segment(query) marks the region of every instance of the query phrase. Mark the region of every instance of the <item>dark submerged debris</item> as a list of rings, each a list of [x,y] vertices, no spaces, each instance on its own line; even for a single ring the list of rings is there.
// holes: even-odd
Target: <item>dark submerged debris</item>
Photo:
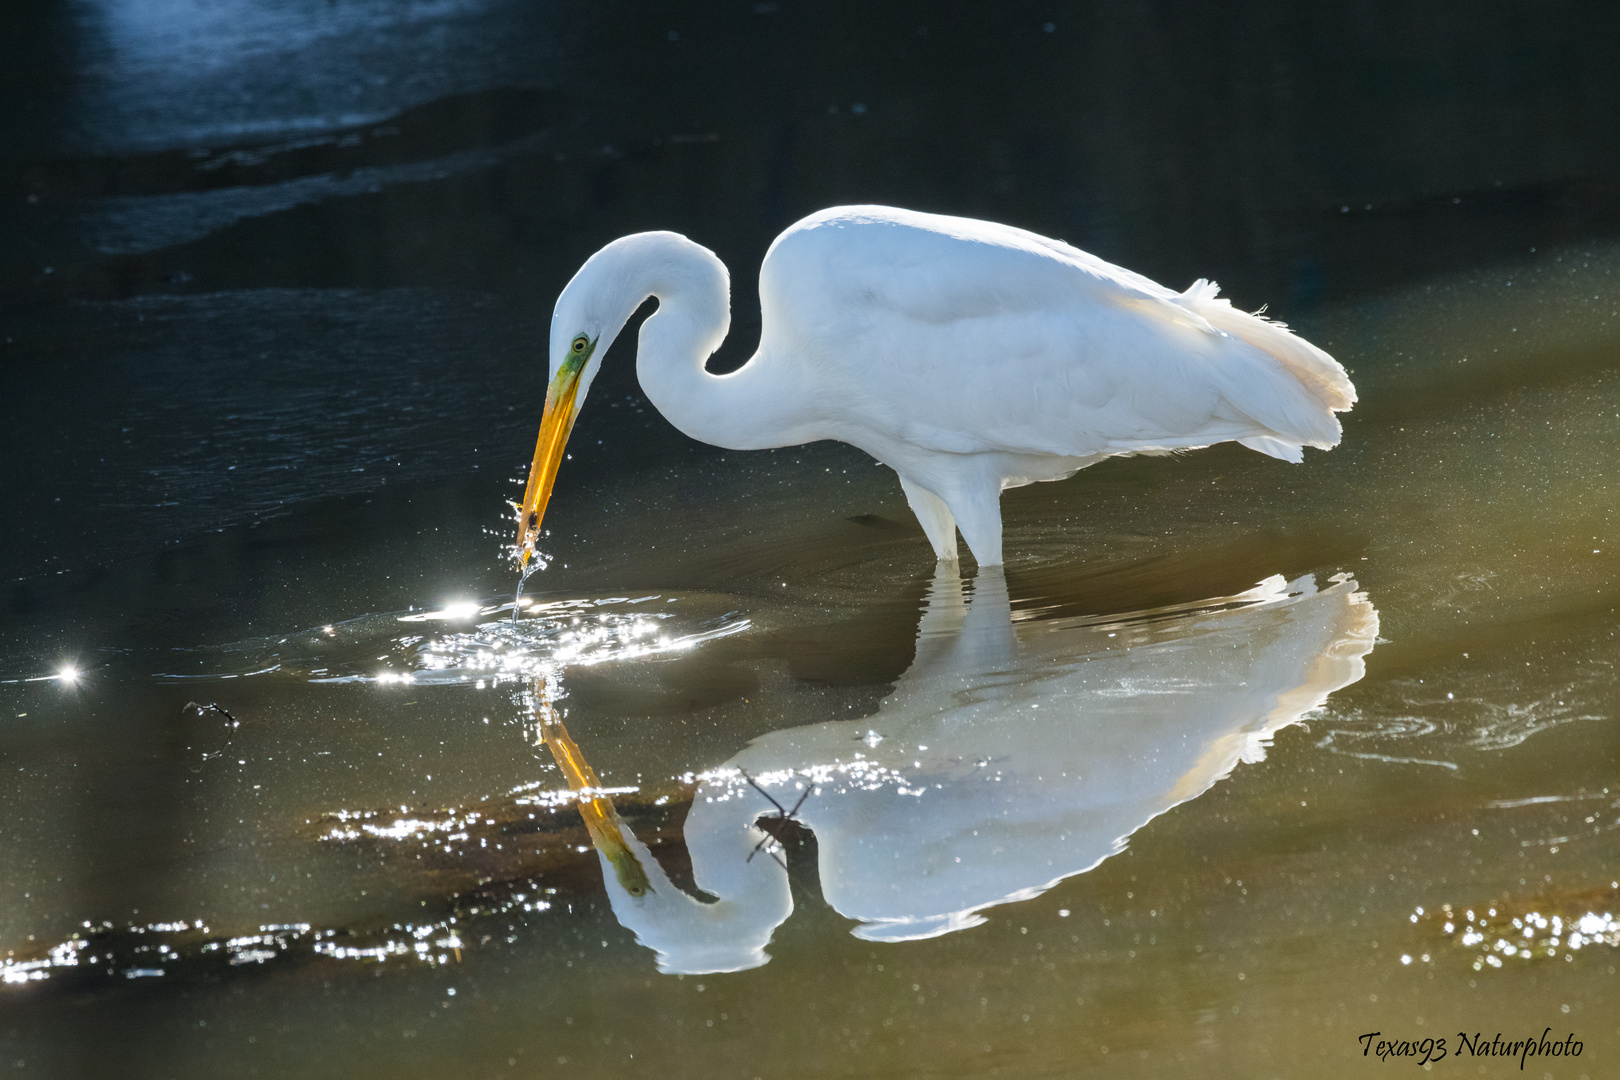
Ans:
[[[459,962],[466,951],[516,942],[523,926],[553,911],[604,897],[600,869],[572,792],[542,791],[539,782],[466,808],[338,810],[308,820],[296,830],[306,841],[342,845],[350,856],[383,866],[397,893],[390,909],[354,925],[326,927],[295,923],[218,930],[193,919],[145,924],[86,923],[63,942],[21,942],[0,955],[0,989],[45,983],[56,989],[72,990],[147,978],[213,980],[284,965],[345,961],[436,966]],[[696,786],[672,783],[667,789],[617,792],[616,815],[639,836],[677,886],[696,892],[680,829]]]

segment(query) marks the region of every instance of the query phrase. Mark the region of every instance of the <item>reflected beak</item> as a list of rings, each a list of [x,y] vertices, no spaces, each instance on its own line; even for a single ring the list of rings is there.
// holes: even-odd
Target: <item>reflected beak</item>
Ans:
[[[571,359],[563,364],[549,386],[536,448],[522,504],[518,508],[517,548],[521,570],[526,570],[539,534],[540,526],[578,409],[576,399],[579,381],[585,358],[581,357],[577,363]]]

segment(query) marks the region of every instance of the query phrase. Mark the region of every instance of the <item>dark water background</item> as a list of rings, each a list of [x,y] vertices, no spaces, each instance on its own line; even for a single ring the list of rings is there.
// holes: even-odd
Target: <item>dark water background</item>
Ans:
[[[293,827],[339,807],[465,807],[536,781],[562,788],[507,696],[291,681],[181,684],[166,676],[246,673],[295,631],[509,590],[499,548],[539,417],[550,304],[582,260],[616,235],[673,228],[712,248],[733,268],[735,321],[717,366],[745,360],[759,334],[753,273],[773,236],[807,212],[867,201],[1002,221],[1066,240],[1177,288],[1210,276],[1242,307],[1264,304],[1343,360],[1362,393],[1340,449],[1294,470],[1227,446],[1181,460],[1117,462],[1007,496],[1011,609],[1093,617],[1236,595],[1268,576],[1354,574],[1381,620],[1366,676],[1223,783],[1137,832],[1126,852],[961,934],[876,947],[822,900],[813,853],[788,853],[799,910],[752,974],[676,979],[619,924],[590,859],[559,870],[557,908],[467,948],[457,969],[319,959],[176,969],[162,978],[76,971],[0,989],[0,1068],[21,1076],[452,1075],[1333,1075],[1368,1067],[1355,1036],[1560,1025],[1585,1037],[1584,1057],[1530,1067],[1569,1078],[1620,1071],[1613,941],[1499,969],[1407,918],[1419,906],[1615,912],[1616,478],[1620,393],[1620,9],[1610,4],[538,4],[501,0],[10,0],[0,23],[0,679],[44,678],[73,662],[85,679],[0,684],[0,949],[18,960],[83,928],[203,918],[224,938],[280,923],[369,931],[445,905],[502,869],[403,871],[385,855],[337,856]],[[751,630],[667,662],[603,664],[570,677],[570,728],[609,783],[657,785],[722,763],[770,731],[874,715],[913,662],[932,564],[891,475],[844,447],[739,456],[691,442],[658,417],[635,384],[629,334],[606,360],[549,512],[557,564],[541,583],[545,598],[677,595],[705,620],[748,618]],[[362,624],[340,657],[312,646],[301,670],[365,662],[397,641]],[[227,739],[183,704],[218,700],[247,726]],[[198,755],[229,749],[238,774],[198,772]]]
[[[12,5],[8,17],[0,290],[8,313],[8,455],[49,454],[51,500],[19,490],[6,526],[4,570],[15,577],[106,563],[71,548],[129,554],[326,495],[377,490],[386,476],[466,478],[474,448],[520,462],[543,365],[537,339],[558,289],[604,238],[662,227],[697,236],[737,270],[736,327],[718,362],[737,364],[752,350],[759,320],[747,273],[782,227],[820,207],[861,200],[999,220],[1056,236],[1178,287],[1208,275],[1240,302],[1306,320],[1321,306],[1619,231],[1620,77],[1605,59],[1616,14],[1606,5],[1424,7],[1175,6],[633,5],[589,9],[501,3],[27,3]],[[574,465],[616,473],[698,450],[661,422]],[[608,364],[603,389],[637,396],[631,365]],[[271,441],[282,460],[223,475]],[[337,480],[367,462],[405,472]],[[278,484],[291,463],[327,474]],[[38,466],[8,471],[8,484],[42,480]],[[115,476],[96,467],[108,453],[133,467]],[[125,509],[115,523],[84,505]]]

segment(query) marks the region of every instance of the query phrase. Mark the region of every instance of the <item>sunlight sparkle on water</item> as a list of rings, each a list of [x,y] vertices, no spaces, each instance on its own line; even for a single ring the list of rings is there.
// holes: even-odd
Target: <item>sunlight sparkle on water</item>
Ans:
[[[672,612],[651,610],[631,612],[603,611],[603,607],[644,603],[658,596],[521,603],[524,617],[518,620],[498,619],[468,631],[397,640],[412,670],[385,670],[372,674],[329,677],[313,681],[424,684],[469,684],[478,690],[555,673],[560,667],[588,665],[683,651],[710,640],[748,630],[750,620],[726,616],[687,634],[670,634],[664,623],[675,617]],[[432,611],[397,617],[400,622],[447,621],[511,609],[509,604],[481,608],[471,601]]]
[[[400,617],[400,621],[462,621],[472,619],[485,611],[484,605],[475,600],[461,600],[448,603],[442,608],[438,610],[418,613],[413,615]]]
[[[1562,914],[1533,907],[1517,913],[1493,907],[1477,912],[1471,908],[1457,913],[1448,903],[1437,913],[1426,916],[1421,906],[1409,919],[1414,923],[1429,921],[1440,924],[1441,934],[1465,949],[1477,951],[1471,967],[1476,971],[1502,967],[1504,960],[1530,961],[1560,958],[1571,963],[1584,950],[1596,947],[1620,948],[1620,922],[1610,911],[1598,912],[1582,904]],[[1619,882],[1610,889],[1620,889]]]

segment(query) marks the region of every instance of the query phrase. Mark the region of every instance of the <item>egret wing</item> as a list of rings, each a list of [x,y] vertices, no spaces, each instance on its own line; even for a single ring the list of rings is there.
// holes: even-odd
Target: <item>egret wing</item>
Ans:
[[[837,422],[892,433],[921,448],[960,453],[995,451],[1075,457],[1189,448],[1227,439],[1245,439],[1264,452],[1297,460],[1299,445],[1332,446],[1339,436],[1332,410],[1348,408],[1354,397],[1342,370],[1331,358],[1278,325],[1233,309],[1204,281],[1181,294],[1070,246],[1011,227],[877,207],[853,207],[816,214],[777,240],[761,272],[767,344],[828,368],[829,383],[848,387]]]

